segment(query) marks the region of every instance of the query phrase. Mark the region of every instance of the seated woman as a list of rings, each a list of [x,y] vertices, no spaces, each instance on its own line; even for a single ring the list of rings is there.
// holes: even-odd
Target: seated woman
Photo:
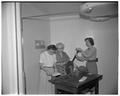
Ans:
[[[57,63],[56,64],[57,72],[61,73],[61,75],[65,75],[66,74],[65,70],[65,66],[64,65],[70,60],[69,57],[65,51],[64,53],[64,44],[62,43],[57,43],[56,45],[57,49],[56,56]]]

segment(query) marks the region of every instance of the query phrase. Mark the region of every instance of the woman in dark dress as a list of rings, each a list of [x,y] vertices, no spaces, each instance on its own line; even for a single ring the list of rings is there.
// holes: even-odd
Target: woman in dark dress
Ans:
[[[86,66],[88,70],[88,72],[94,74],[98,74],[97,63],[96,65],[97,59],[96,58],[97,54],[97,50],[94,46],[94,40],[91,38],[87,38],[85,39],[86,45],[88,48],[84,51],[80,48],[76,48],[77,51],[81,52],[81,56],[82,55],[80,58],[77,54],[76,57],[76,59],[83,62],[84,61],[86,61]]]

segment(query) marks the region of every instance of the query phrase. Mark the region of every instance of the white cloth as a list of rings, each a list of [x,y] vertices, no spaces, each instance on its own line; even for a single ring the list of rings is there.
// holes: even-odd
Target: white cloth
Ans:
[[[51,79],[51,76],[47,76],[45,71],[41,70],[40,75],[40,83],[39,90],[39,94],[54,94],[55,92],[55,88],[53,84],[48,81],[49,80]],[[49,68],[49,71],[53,71],[52,68]]]
[[[48,54],[48,52],[46,51],[40,54],[40,63],[44,64],[43,65],[43,66],[52,67],[55,62],[56,64],[56,55],[55,54],[53,55]]]
[[[40,75],[40,80],[39,93],[42,94],[54,94],[55,93],[55,89],[53,84],[48,81],[49,80],[51,79],[51,76],[48,76],[45,71],[44,72],[41,68]],[[49,71],[54,73],[54,69],[52,67],[55,62],[56,64],[56,56],[54,55],[47,54],[49,53],[46,51],[40,54],[40,63],[44,64],[42,65],[44,66],[50,67],[52,68],[48,68],[48,72]]]

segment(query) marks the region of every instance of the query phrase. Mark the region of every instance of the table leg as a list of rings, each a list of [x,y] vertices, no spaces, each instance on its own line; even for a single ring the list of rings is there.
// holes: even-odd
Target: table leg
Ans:
[[[55,94],[58,94],[58,91],[56,87],[55,88]]]
[[[98,80],[95,86],[95,94],[99,94],[99,82]]]

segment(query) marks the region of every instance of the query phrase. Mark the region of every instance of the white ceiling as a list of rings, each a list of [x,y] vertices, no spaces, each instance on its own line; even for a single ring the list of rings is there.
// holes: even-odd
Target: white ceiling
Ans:
[[[84,4],[86,2],[70,2],[66,3],[68,2],[60,3],[61,2],[56,3],[58,2],[54,3],[49,2],[51,3],[44,2],[46,3],[41,3],[37,2],[37,3],[35,2],[31,2],[33,3],[23,3],[24,6],[28,5],[33,7],[33,8],[37,10],[37,14],[34,14],[39,16],[38,17],[40,16],[38,15],[45,15],[54,16],[49,14],[53,14],[60,15],[62,14],[64,15],[67,14],[68,16],[69,12],[71,16],[72,12],[74,13],[72,14],[77,14],[75,13],[79,14],[80,8],[80,6]],[[110,6],[97,6],[99,7],[95,7],[95,9],[90,13],[87,14],[97,16],[101,15],[99,16],[103,15],[118,13],[116,12],[118,11],[116,7],[115,8]],[[33,10],[29,10],[29,12],[33,13]],[[23,11],[25,10],[23,7]],[[30,15],[33,16],[34,16],[34,15]]]
[[[44,11],[46,14],[50,14],[59,13],[74,12],[79,12],[80,6],[80,5],[84,3],[31,3],[32,7],[33,6],[38,10]]]

